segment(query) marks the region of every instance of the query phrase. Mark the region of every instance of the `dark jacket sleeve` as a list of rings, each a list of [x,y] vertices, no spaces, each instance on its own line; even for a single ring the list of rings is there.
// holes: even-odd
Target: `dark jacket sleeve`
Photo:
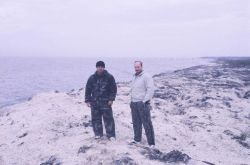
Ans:
[[[92,76],[88,79],[85,89],[85,102],[90,102],[91,100],[92,86]]]
[[[114,101],[116,97],[117,91],[117,86],[114,78],[111,74],[109,82],[110,84],[110,92],[109,99],[110,101]]]

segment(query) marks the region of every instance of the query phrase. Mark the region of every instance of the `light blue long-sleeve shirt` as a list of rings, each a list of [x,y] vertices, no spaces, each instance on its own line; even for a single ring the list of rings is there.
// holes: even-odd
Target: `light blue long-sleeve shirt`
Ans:
[[[149,74],[142,72],[138,75],[134,75],[133,79],[131,83],[131,88],[130,92],[131,98],[131,102],[137,102],[141,101],[145,102],[151,100],[153,97],[155,88],[153,79]]]

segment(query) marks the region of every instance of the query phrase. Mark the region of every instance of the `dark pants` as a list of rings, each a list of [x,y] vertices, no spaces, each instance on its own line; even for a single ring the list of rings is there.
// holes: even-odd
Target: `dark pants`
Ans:
[[[134,132],[134,140],[138,142],[140,142],[142,137],[142,124],[144,128],[149,146],[150,145],[155,145],[155,142],[154,131],[151,119],[150,110],[151,109],[150,104],[146,104],[142,102],[131,102],[130,107],[131,107],[132,117],[133,126]]]
[[[104,101],[106,102],[97,102],[91,103],[91,113],[92,123],[93,129],[95,136],[103,136],[103,130],[102,119],[103,117],[106,132],[106,136],[109,138],[111,137],[115,137],[115,125],[113,116],[112,107],[108,105],[108,102]]]

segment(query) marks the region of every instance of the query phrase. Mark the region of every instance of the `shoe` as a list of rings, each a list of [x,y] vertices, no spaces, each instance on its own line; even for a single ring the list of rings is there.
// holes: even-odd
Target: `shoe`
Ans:
[[[155,149],[155,145],[150,145],[149,148],[154,149]]]
[[[95,136],[95,139],[101,139],[101,136]]]
[[[116,141],[116,138],[115,137],[111,137],[108,139],[112,142]]]
[[[140,143],[140,142],[133,140],[128,143],[130,145],[136,145]]]

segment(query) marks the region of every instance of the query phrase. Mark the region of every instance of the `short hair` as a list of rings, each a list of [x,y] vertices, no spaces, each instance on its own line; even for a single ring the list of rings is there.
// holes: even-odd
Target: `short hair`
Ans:
[[[96,63],[96,67],[101,67],[105,68],[105,63],[103,61],[99,61]]]
[[[141,66],[143,66],[143,62],[138,60],[134,61],[134,63],[138,63],[136,62],[140,63]]]

